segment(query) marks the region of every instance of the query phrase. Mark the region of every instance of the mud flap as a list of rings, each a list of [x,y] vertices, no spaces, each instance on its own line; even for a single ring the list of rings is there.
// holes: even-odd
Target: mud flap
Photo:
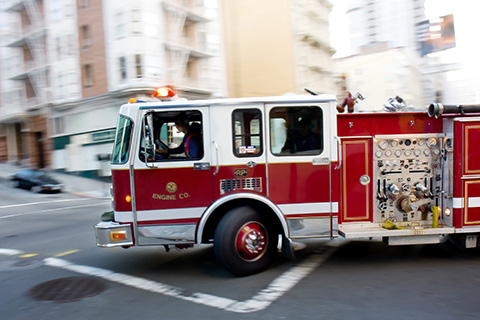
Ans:
[[[296,260],[295,251],[294,249],[292,240],[288,238],[283,235],[282,238],[282,252],[287,258],[292,260]]]

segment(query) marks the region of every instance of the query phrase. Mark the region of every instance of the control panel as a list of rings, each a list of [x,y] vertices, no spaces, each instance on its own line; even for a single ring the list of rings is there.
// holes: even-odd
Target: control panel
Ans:
[[[420,134],[415,136],[407,135],[374,136],[373,161],[374,159],[373,178],[375,194],[374,205],[374,222],[383,223],[387,218],[399,222],[417,222],[421,225],[431,221],[431,206],[439,206],[442,178],[442,165],[443,135],[439,134]]]

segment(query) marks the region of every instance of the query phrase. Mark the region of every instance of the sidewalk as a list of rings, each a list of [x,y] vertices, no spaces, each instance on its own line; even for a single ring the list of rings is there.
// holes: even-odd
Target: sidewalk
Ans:
[[[101,198],[110,199],[110,189],[111,183],[83,177],[77,176],[73,174],[62,173],[46,170],[52,177],[64,185],[62,192],[90,198]],[[18,171],[27,168],[7,163],[0,163],[0,183],[4,184],[7,183],[11,175]]]

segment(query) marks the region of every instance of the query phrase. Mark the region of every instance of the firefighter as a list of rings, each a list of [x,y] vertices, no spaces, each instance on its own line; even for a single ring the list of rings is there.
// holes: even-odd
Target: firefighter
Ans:
[[[159,153],[178,154],[185,153],[185,156],[189,159],[200,159],[203,155],[203,140],[201,134],[201,125],[195,122],[190,124],[188,119],[185,113],[181,113],[175,120],[176,129],[184,134],[183,140],[181,144],[177,147],[172,149],[162,150],[162,149],[155,151]]]
[[[291,132],[290,131],[284,146],[283,145],[282,152],[286,152],[293,153],[313,150],[320,149],[320,140],[317,134],[314,133],[311,128],[311,122],[307,119],[301,119],[299,122],[297,127]]]

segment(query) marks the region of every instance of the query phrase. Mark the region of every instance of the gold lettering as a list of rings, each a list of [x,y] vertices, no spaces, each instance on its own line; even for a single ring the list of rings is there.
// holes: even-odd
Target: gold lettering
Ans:
[[[154,193],[152,196],[153,199],[160,200],[177,200],[175,194],[171,195],[159,194]]]
[[[182,193],[180,194],[179,195],[179,199],[183,199],[181,200],[189,198],[191,196],[187,193]]]

